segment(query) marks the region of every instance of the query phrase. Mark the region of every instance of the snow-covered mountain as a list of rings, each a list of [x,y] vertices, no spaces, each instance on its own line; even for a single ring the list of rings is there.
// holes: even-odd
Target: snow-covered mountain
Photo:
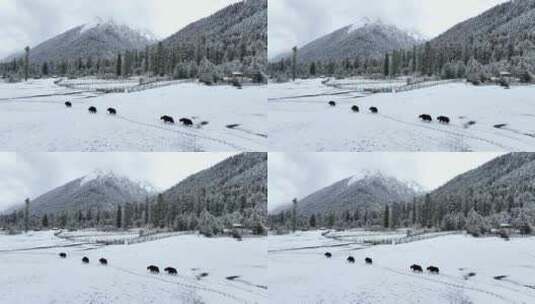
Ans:
[[[82,58],[85,60],[91,56],[95,61],[97,58],[108,59],[114,58],[118,52],[128,50],[141,49],[148,45],[152,44],[156,41],[155,36],[146,30],[135,30],[126,25],[118,23],[112,20],[107,20],[97,19],[93,22],[78,26],[52,38],[47,40],[36,46],[31,48],[30,59],[31,63],[40,63],[46,61],[52,61],[56,62],[65,60],[70,61]]]
[[[313,193],[299,201],[297,210],[299,215],[309,216],[313,214],[326,214],[333,212],[339,214],[346,210],[354,210],[357,208],[366,208],[374,210],[378,210],[384,207],[386,203],[406,202],[412,199],[420,193],[421,186],[416,186],[414,182],[405,182],[378,172],[366,172],[342,180]],[[281,212],[280,209],[273,213]]]
[[[267,56],[267,0],[245,0],[228,6],[212,15],[192,23],[164,40],[163,41],[164,46],[168,46],[186,45],[197,46],[201,43],[218,48],[223,47],[233,51],[227,54],[227,57],[239,58],[244,49],[254,49],[255,58],[259,64],[265,64]]]
[[[110,210],[119,205],[129,202],[142,202],[149,196],[153,195],[154,191],[153,187],[144,182],[135,182],[126,177],[118,175],[112,172],[100,171],[96,171],[83,177],[76,179],[39,196],[31,201],[31,205],[32,215],[55,214],[66,211],[88,210],[90,208],[98,208],[102,210]]]
[[[453,45],[473,48],[490,46],[494,52],[493,57],[500,56],[504,57],[509,50],[516,53],[520,52],[519,48],[527,49],[532,48],[529,37],[535,30],[535,0],[516,0],[505,2],[494,7],[475,17],[469,19],[456,25],[444,33],[432,40],[433,45],[439,47],[449,46]],[[527,45],[521,45],[521,41],[526,41]]]
[[[180,210],[186,211],[191,209],[198,210],[206,209],[217,216],[228,214],[238,211],[243,213],[245,209],[253,209],[259,214],[265,216],[267,212],[267,153],[243,153],[224,160],[212,167],[190,176],[163,193],[164,200],[170,202],[177,203]]]
[[[488,193],[488,191],[501,191],[504,196],[519,196],[523,193],[535,190],[535,153],[511,153],[494,159],[477,168],[456,177],[430,194],[435,197],[442,196],[465,196],[469,193]],[[535,207],[535,194],[531,193],[530,195],[533,199],[533,203]]]
[[[387,52],[398,49],[405,49],[422,42],[420,39],[421,35],[415,33],[415,31],[408,31],[400,29],[394,25],[388,24],[380,20],[373,20],[364,18],[352,24],[339,29],[329,34],[315,40],[299,48],[298,61],[303,62],[337,60],[341,60],[358,56],[365,57],[378,57],[383,56]]]

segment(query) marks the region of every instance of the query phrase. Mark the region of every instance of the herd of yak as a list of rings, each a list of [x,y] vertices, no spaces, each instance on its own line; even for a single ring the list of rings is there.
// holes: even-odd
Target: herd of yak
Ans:
[[[421,114],[419,117],[422,121],[427,122],[432,122],[433,120],[432,116],[428,114]],[[450,118],[446,116],[439,116],[436,120],[443,124],[449,124],[450,122]],[[373,114],[378,114],[379,112],[378,108],[373,106],[369,108],[369,111]],[[351,108],[352,111],[356,113],[360,112],[360,108],[358,106],[354,105]],[[334,107],[336,107],[336,102],[332,101],[329,101],[329,106]]]
[[[160,273],[159,267],[158,267],[154,265],[151,265],[147,267],[147,271],[156,274]],[[166,272],[170,275],[177,275],[178,273],[176,269],[176,268],[171,267],[167,267],[163,270]],[[99,261],[100,264],[106,266],[108,265],[108,260],[104,258],[100,258]],[[87,264],[91,263],[88,257],[83,257],[82,259],[82,263]],[[67,254],[63,252],[59,253],[60,258],[66,259],[67,258]]]
[[[163,115],[160,119],[161,120],[165,123],[168,124],[175,124],[175,121],[173,117],[167,115]],[[183,118],[179,120],[179,122],[188,127],[193,126],[193,122],[191,119],[187,118]],[[117,110],[111,107],[107,109],[108,114],[113,116],[117,114]],[[97,108],[93,106],[92,106],[88,108],[88,110],[90,114],[97,114]],[[64,103],[67,108],[72,108],[72,102],[68,101]]]
[[[414,272],[419,272],[419,273],[423,272],[423,270],[422,266],[415,264],[414,264],[410,266],[410,269]],[[434,274],[439,274],[439,268],[435,266],[429,266],[428,268],[427,266],[427,271]],[[348,256],[346,260],[348,263],[353,264],[355,263],[355,258],[352,256]],[[365,263],[369,265],[371,265],[373,262],[372,258],[368,257],[365,258]],[[332,253],[328,252],[327,252],[323,255],[327,258],[332,258]]]

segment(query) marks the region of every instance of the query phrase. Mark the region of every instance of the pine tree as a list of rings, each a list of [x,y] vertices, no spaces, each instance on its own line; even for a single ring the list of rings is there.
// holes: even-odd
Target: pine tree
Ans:
[[[28,46],[26,47],[25,48],[25,52],[24,69],[25,81],[27,81],[29,76],[29,61],[30,47]]]
[[[122,57],[120,53],[119,53],[117,58],[116,67],[116,73],[117,77],[121,77],[122,73]]]
[[[117,228],[121,228],[122,226],[122,209],[120,205],[119,205],[117,210],[116,219],[116,226]]]
[[[42,226],[46,228],[49,226],[49,222],[47,214],[45,214],[42,219]]]
[[[390,75],[389,68],[390,70],[390,65],[389,54],[387,53],[385,54],[384,65],[384,76],[387,77]]]
[[[291,217],[292,230],[294,233],[297,229],[297,206],[298,202],[296,198],[295,197],[292,201],[293,205],[292,210],[292,219]]]
[[[386,205],[385,206],[383,222],[384,228],[388,229],[389,227],[390,229],[390,208],[388,204]]]
[[[310,227],[315,228],[316,226],[316,217],[313,213],[310,217],[309,222]]]
[[[296,46],[292,48],[292,80],[295,81],[297,76],[297,54],[298,50],[297,46]]]
[[[30,213],[30,200],[27,198],[25,201],[24,221],[24,228],[26,233],[27,233],[29,229]]]

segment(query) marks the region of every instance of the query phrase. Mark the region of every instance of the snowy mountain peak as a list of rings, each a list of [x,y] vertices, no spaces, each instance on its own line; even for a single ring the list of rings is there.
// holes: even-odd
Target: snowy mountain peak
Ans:
[[[377,170],[372,170],[366,169],[355,175],[354,175],[348,180],[347,185],[348,187],[360,181],[362,181],[368,179],[376,178],[385,179],[385,177],[381,171]]]
[[[121,175],[119,175],[114,172],[110,170],[101,169],[97,169],[80,179],[80,187],[91,182],[102,182],[111,181],[119,185],[127,185],[132,184],[142,189],[151,194],[158,192],[158,191],[153,185],[146,181],[133,180],[128,177]]]

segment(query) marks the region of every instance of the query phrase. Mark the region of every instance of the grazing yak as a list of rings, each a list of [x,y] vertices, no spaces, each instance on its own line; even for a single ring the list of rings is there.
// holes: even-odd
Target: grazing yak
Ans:
[[[348,263],[355,263],[355,258],[352,256],[350,256],[346,259]]]
[[[439,268],[435,266],[429,266],[428,268],[427,266],[427,271],[434,274],[439,274]]]
[[[66,104],[64,105],[68,108],[71,108],[72,107],[72,103],[68,101],[64,103]]]
[[[156,273],[154,274],[160,273],[159,269],[158,267],[154,265],[151,265],[147,267],[147,270],[152,273]]]
[[[185,126],[191,126],[193,125],[193,121],[191,119],[185,118],[181,118],[179,121]]]
[[[117,110],[114,108],[108,108],[107,111],[110,115],[115,115],[117,114]]]
[[[171,267],[167,267],[163,270],[165,271],[170,275],[177,275],[177,270],[175,268]]]
[[[378,108],[376,107],[370,107],[369,109],[371,113],[376,114],[379,112]]]
[[[351,110],[356,113],[358,113],[360,109],[359,108],[359,107],[355,105],[353,106],[352,106]]]
[[[60,255],[59,256],[62,258],[66,258],[67,256],[67,254],[63,252],[58,254]]]
[[[336,102],[332,101],[329,101],[328,105],[329,103],[329,106],[334,107],[336,106]]]
[[[410,269],[414,272],[423,272],[423,270],[421,266],[416,264],[414,264],[410,266]]]
[[[84,264],[88,264],[90,262],[88,257],[83,257],[82,261]]]
[[[441,123],[445,124],[449,124],[450,122],[450,118],[445,116],[439,116],[438,118],[437,116],[437,120]]]
[[[332,257],[332,254],[330,252],[326,252],[324,255],[325,257],[330,258]]]
[[[365,263],[368,264],[372,264],[373,262],[371,258],[367,257],[365,259]]]
[[[108,263],[107,259],[103,258],[100,258],[99,260],[100,264],[104,265],[108,265]]]
[[[97,108],[93,106],[92,106],[88,108],[89,113],[94,114],[98,113],[97,112]]]
[[[423,114],[419,116],[420,119],[425,122],[432,122],[432,120],[433,120],[431,115],[427,114]]]
[[[165,123],[173,124],[175,123],[174,119],[171,116],[165,115],[160,118],[160,120],[161,120]]]

